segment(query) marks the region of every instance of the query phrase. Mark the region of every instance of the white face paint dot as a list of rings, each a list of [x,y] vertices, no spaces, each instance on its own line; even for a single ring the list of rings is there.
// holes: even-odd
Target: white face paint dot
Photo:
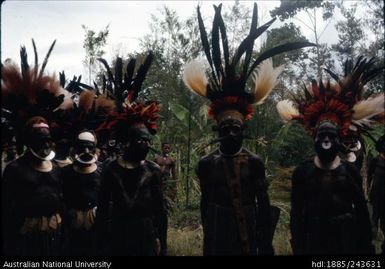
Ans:
[[[331,142],[327,141],[323,142],[322,143],[322,148],[326,150],[331,148]]]

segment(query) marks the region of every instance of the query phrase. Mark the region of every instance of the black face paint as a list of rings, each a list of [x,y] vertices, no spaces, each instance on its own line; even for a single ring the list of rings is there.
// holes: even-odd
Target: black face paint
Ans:
[[[335,125],[328,122],[324,122],[318,127],[317,134],[315,138],[315,150],[319,159],[320,159],[322,163],[329,163],[333,161],[336,157],[339,151],[340,147],[340,139],[338,133],[337,127]]]
[[[125,161],[134,162],[134,163],[139,162],[145,159],[149,151],[150,144],[151,140],[151,136],[146,127],[142,127],[138,128],[132,128],[129,133],[128,139],[123,146],[124,150],[123,154],[123,158]]]
[[[341,149],[340,149],[343,154],[348,154],[348,153],[357,151],[361,148],[359,148],[360,143],[358,137],[353,135],[348,135],[350,136],[345,137],[342,142],[341,145]]]
[[[48,129],[42,128],[35,131],[30,134],[30,137],[28,137],[29,142],[28,143],[29,148],[33,151],[34,154],[37,158],[44,159],[48,157],[53,154],[54,147],[54,143],[51,137]]]
[[[75,151],[75,159],[80,163],[87,164],[91,164],[95,162],[96,162],[96,146],[94,142],[83,140],[78,140],[77,144],[74,149]]]
[[[218,129],[221,143],[220,148],[223,153],[228,154],[234,154],[240,150],[242,146],[243,138],[243,126],[239,121],[235,120],[227,120],[223,122],[222,122]]]

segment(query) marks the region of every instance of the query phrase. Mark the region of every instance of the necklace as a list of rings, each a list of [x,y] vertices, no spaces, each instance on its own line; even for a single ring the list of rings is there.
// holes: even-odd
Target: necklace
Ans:
[[[220,148],[218,149],[220,154],[221,155],[227,157],[234,157],[240,154],[243,149],[243,147],[241,147],[238,152],[237,152],[233,154],[226,154],[222,152]]]

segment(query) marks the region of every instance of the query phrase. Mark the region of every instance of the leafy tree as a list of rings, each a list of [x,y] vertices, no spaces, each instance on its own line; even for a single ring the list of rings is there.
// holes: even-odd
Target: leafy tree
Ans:
[[[374,39],[369,44],[364,51],[365,55],[372,57],[376,57],[378,60],[377,65],[378,67],[385,64],[384,60],[385,56],[385,43],[384,36],[385,38],[384,11],[384,2],[379,0],[365,0],[362,4],[366,11],[365,14],[364,23],[366,27],[365,31]],[[368,84],[372,92],[383,92],[385,83],[384,73],[383,73],[375,79]]]
[[[314,70],[320,78],[322,74],[322,67],[330,67],[331,61],[331,55],[326,53],[329,49],[327,45],[321,43],[321,37],[329,25],[333,16],[335,7],[335,1],[319,0],[310,1],[300,0],[289,1],[287,0],[281,0],[281,5],[270,12],[271,16],[278,16],[282,20],[292,18],[298,21],[312,32],[314,37],[314,43],[318,45],[318,46],[309,50],[316,56],[309,58],[313,61],[307,67]],[[325,26],[321,30],[318,24],[320,17],[319,11],[321,11],[322,19],[327,22]],[[296,16],[301,11],[305,12],[308,20],[305,21]]]
[[[165,140],[173,144],[179,158],[178,168],[180,173],[184,179],[186,198],[186,205],[189,205],[189,195],[192,172],[192,167],[194,167],[194,157],[195,151],[200,144],[206,144],[210,136],[202,136],[202,133],[209,133],[206,122],[207,118],[204,114],[205,105],[205,101],[195,96],[187,89],[186,89],[182,80],[182,67],[187,61],[197,57],[201,49],[200,38],[198,26],[195,16],[183,21],[179,19],[176,12],[164,6],[161,11],[161,16],[157,16],[153,15],[150,25],[151,33],[144,36],[141,41],[141,45],[144,50],[152,50],[155,56],[154,61],[147,78],[146,83],[152,86],[150,97],[159,100],[162,106],[160,125],[157,144]]]
[[[279,99],[283,99],[287,97],[287,92],[294,90],[306,75],[306,66],[305,61],[309,58],[307,50],[300,49],[302,50],[296,50],[280,54],[273,57],[273,62],[274,66],[284,65],[286,67],[280,76],[279,83],[273,92],[273,96]],[[267,37],[265,42],[261,48],[261,53],[277,45],[290,42],[303,41],[308,41],[306,37],[302,35],[300,28],[291,23],[286,23],[279,28],[275,28],[267,31]]]
[[[245,37],[248,32],[249,32],[251,19],[251,10],[237,0],[236,0],[233,5],[227,8],[223,14],[223,19],[226,24],[227,35],[229,48],[230,53],[233,53],[236,48]]]
[[[109,25],[107,25],[105,29],[100,31],[97,33],[93,30],[89,29],[84,25],[82,25],[83,30],[85,31],[85,35],[83,43],[83,48],[85,49],[86,55],[85,60],[84,58],[83,64],[88,67],[89,79],[88,83],[91,84],[92,82],[92,74],[97,72],[95,69],[96,65],[96,59],[102,57],[106,52],[102,49],[106,44],[109,33]]]
[[[339,20],[336,24],[336,28],[338,32],[338,42],[332,46],[333,50],[337,52],[340,62],[345,62],[343,61],[347,59],[354,60],[358,56],[360,48],[364,46],[363,41],[365,37],[363,26],[363,19],[358,18],[356,15],[357,7],[357,3],[350,8],[347,8],[342,5],[340,7],[341,12],[345,20]]]

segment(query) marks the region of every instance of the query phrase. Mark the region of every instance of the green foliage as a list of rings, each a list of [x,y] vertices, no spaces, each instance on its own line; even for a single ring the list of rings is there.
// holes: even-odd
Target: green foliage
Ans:
[[[355,5],[350,8],[346,8],[341,5],[341,12],[345,20],[339,20],[336,24],[336,28],[338,32],[338,42],[331,47],[335,50],[340,58],[340,62],[343,62],[346,58],[353,60],[356,56],[357,58],[358,50],[363,44],[361,43],[365,36],[363,28],[363,19],[358,18],[356,14],[357,9],[357,5]]]
[[[301,82],[300,80],[306,76],[306,61],[309,57],[308,53],[308,49],[299,49],[274,56],[273,59],[274,66],[284,65],[285,67],[279,78],[279,81],[274,90],[273,96],[278,96],[278,100],[288,98],[288,93],[295,90]],[[261,53],[279,44],[300,41],[309,41],[302,34],[299,27],[292,23],[285,23],[282,27],[276,28],[267,31],[267,36],[266,41],[261,48]]]
[[[313,74],[309,77],[321,77],[323,73],[322,67],[327,67],[328,69],[333,62],[332,56],[329,52],[329,48],[326,44],[322,44],[320,40],[322,36],[332,19],[335,7],[335,2],[333,1],[320,0],[312,1],[294,0],[296,1],[281,0],[281,5],[270,12],[271,16],[278,16],[282,20],[292,18],[298,21],[309,30],[311,31],[314,36],[314,43],[319,46],[311,49],[309,56],[310,63],[302,66],[304,73]],[[320,9],[322,12],[322,19],[328,22],[323,29],[319,29],[319,22],[320,18],[318,12]],[[305,11],[307,19],[300,18],[296,15],[301,11]]]
[[[333,2],[321,0],[314,0],[310,1],[304,0],[281,0],[281,5],[270,12],[272,17],[279,16],[280,20],[284,20],[294,16],[299,12],[303,10],[318,8],[323,7],[323,19],[326,20],[330,18],[333,14],[334,6]]]
[[[96,59],[103,56],[106,52],[102,49],[106,44],[109,33],[109,25],[107,25],[105,29],[100,31],[97,33],[93,30],[88,29],[85,25],[82,25],[83,30],[85,31],[85,35],[83,43],[83,48],[85,49],[86,55],[84,62],[83,62],[85,66],[88,66],[89,72],[89,85],[93,81],[91,80],[92,74],[96,71],[94,71],[96,63]]]
[[[226,25],[226,29],[230,55],[233,55],[237,47],[250,31],[251,11],[241,3],[237,0],[236,0],[233,5],[223,12],[223,19]]]

